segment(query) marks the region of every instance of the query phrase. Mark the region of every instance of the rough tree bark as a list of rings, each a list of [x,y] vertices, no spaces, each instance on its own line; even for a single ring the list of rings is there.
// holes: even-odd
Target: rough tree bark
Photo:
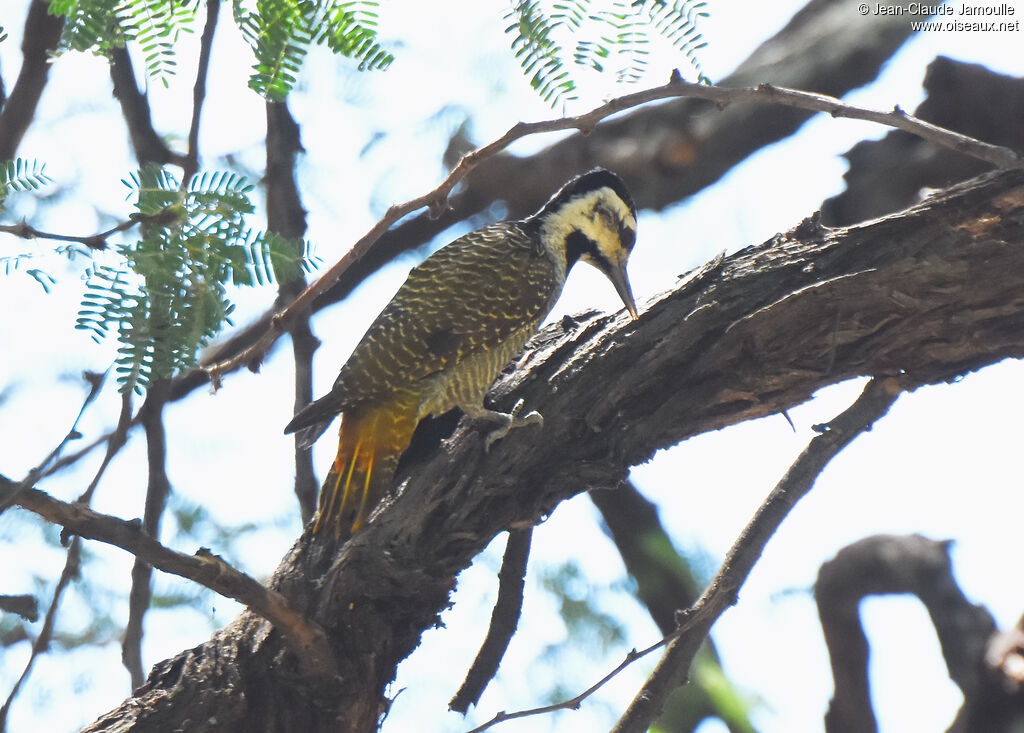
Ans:
[[[913,384],[939,383],[1002,359],[1024,357],[1024,170],[987,175],[943,192],[901,214],[850,229],[826,230],[810,219],[787,234],[714,263],[683,281],[678,288],[644,303],[640,320],[589,314],[542,331],[492,393],[502,407],[520,395],[547,416],[543,428],[518,431],[485,454],[476,426],[465,423],[426,460],[407,466],[398,497],[346,546],[332,549],[304,534],[281,564],[270,584],[327,629],[340,670],[338,679],[309,679],[269,624],[248,611],[207,642],[155,666],[150,678],[129,700],[94,723],[88,731],[304,731],[372,731],[388,703],[383,693],[399,661],[410,653],[447,604],[458,574],[499,531],[537,521],[563,500],[584,491],[619,485],[630,466],[692,435],[783,410],[809,398],[818,388],[856,376],[898,374]]]

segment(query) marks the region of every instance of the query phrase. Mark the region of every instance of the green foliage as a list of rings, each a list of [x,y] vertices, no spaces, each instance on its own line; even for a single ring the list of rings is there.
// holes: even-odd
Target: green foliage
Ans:
[[[61,33],[60,53],[69,50],[86,52],[107,53],[112,47],[123,47],[125,40],[118,11],[122,5],[123,0],[50,0],[49,14],[66,18]]]
[[[552,36],[558,24],[558,19],[548,19],[539,0],[520,0],[506,16],[507,20],[515,19],[505,30],[506,34],[516,33],[511,45],[515,56],[519,60],[524,73],[530,77],[530,84],[547,103],[575,100],[575,83],[565,69],[561,57],[561,49]]]
[[[0,211],[3,207],[3,203],[10,193],[37,190],[53,181],[45,172],[45,164],[35,160],[29,161],[19,158],[9,161],[0,162]]]
[[[248,10],[244,0],[233,0],[234,18],[257,57],[249,86],[270,100],[280,101],[293,87],[310,45],[325,45],[335,53],[358,61],[359,70],[386,69],[394,57],[377,42],[377,10],[379,3],[375,0],[255,0],[255,7]],[[104,54],[129,42],[137,43],[143,55],[149,76],[166,84],[176,71],[175,45],[181,34],[193,32],[199,0],[50,0],[50,13],[66,17],[60,50],[86,51]]]
[[[127,40],[137,42],[143,54],[149,76],[166,84],[176,69],[174,46],[182,32],[192,32],[198,1],[179,2],[175,0],[50,0],[50,14],[65,16],[60,49],[107,54],[112,48],[124,46]]]
[[[327,45],[334,53],[358,61],[359,70],[387,69],[394,57],[377,42],[377,1],[362,1],[256,0],[255,9],[247,10],[241,0],[234,0],[235,20],[258,59],[248,85],[271,101],[281,101],[294,86],[308,49],[312,45]]]
[[[559,606],[560,617],[566,627],[569,637],[578,643],[581,648],[589,650],[598,650],[604,655],[613,647],[623,644],[626,637],[625,628],[619,619],[601,609],[601,589],[592,586],[579,566],[573,561],[568,561],[556,567],[545,570],[541,580],[543,588],[554,596]]]
[[[507,34],[513,35],[512,48],[532,86],[547,103],[554,105],[576,99],[577,82],[567,69],[565,45],[572,45],[572,63],[602,73],[613,62],[618,82],[632,83],[640,80],[647,71],[652,37],[659,37],[682,55],[701,81],[707,81],[700,68],[697,52],[706,45],[697,29],[698,20],[708,17],[705,3],[697,0],[556,0],[546,3],[539,0],[518,0],[505,18],[512,21],[505,30]]]
[[[19,270],[33,279],[40,285],[47,294],[50,292],[50,286],[56,283],[56,280],[44,270],[37,268],[22,269],[21,264],[33,258],[32,253],[18,253],[13,255],[0,256],[0,263],[3,267],[4,275],[9,276]]]
[[[691,673],[691,677],[695,684],[706,691],[716,713],[721,720],[726,723],[730,731],[754,733],[755,729],[750,719],[754,706],[753,701],[743,694],[726,675],[718,659],[705,650],[696,656]]]
[[[246,216],[254,210],[249,197],[253,187],[238,174],[221,172],[196,175],[184,189],[168,170],[149,166],[123,181],[137,199],[137,215],[143,229],[140,240],[116,248],[117,264],[98,263],[91,267],[76,326],[92,332],[97,341],[115,333],[119,342],[116,370],[122,389],[141,391],[152,381],[194,366],[199,351],[228,323],[234,307],[227,295],[227,284],[247,286],[269,282],[276,277],[293,277],[313,266],[308,247],[278,237],[255,233],[246,226]]]
[[[123,27],[126,37],[137,42],[143,53],[149,76],[166,84],[168,77],[174,75],[176,68],[174,46],[181,32],[191,33],[198,1],[188,2],[179,2],[175,0],[132,0],[124,5],[125,11]]]
[[[53,182],[45,172],[45,164],[35,160],[30,161],[18,158],[11,161],[0,162],[0,212],[4,211],[4,202],[11,193],[33,191]],[[0,263],[6,276],[20,269],[35,280],[47,293],[54,280],[46,271],[36,268],[22,269],[22,264],[33,258],[33,253],[24,252],[0,256]]]
[[[594,586],[574,559],[559,565],[543,569],[540,579],[543,589],[552,596],[558,607],[559,617],[565,627],[567,639],[547,646],[539,657],[542,665],[555,671],[553,685],[543,693],[546,703],[553,704],[577,695],[581,686],[592,684],[595,678],[585,670],[593,670],[595,664],[611,655],[626,654],[626,626],[618,616],[605,610],[606,602],[618,589],[614,586]],[[596,700],[590,699],[588,705],[598,704]]]

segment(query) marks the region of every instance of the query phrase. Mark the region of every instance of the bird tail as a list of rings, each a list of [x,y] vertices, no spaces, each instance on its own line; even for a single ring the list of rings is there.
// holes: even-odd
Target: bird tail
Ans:
[[[400,457],[409,443],[417,422],[415,409],[398,408],[394,404],[367,410],[349,410],[344,413],[339,434],[339,444],[337,456],[321,490],[318,515],[314,528],[315,533],[325,527],[332,528],[337,539],[345,528],[354,533],[363,525],[374,507],[388,492]]]

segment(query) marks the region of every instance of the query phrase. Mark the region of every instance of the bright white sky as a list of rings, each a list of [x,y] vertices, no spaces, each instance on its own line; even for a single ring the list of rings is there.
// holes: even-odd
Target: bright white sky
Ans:
[[[729,677],[762,703],[755,720],[763,732],[818,730],[831,692],[827,661],[809,592],[819,565],[847,543],[876,532],[919,532],[935,538],[954,538],[955,571],[968,596],[1009,627],[1024,610],[1024,588],[1006,586],[1004,559],[1016,555],[1021,509],[1019,446],[1023,367],[1018,362],[999,364],[950,387],[924,389],[902,398],[889,416],[837,458],[772,541],[735,607],[714,629]],[[473,118],[473,140],[487,143],[517,121],[552,117],[519,74],[502,32],[504,3],[451,2],[445,5],[446,33],[435,33],[438,3],[395,0],[382,4],[381,29],[398,56],[387,73],[353,77],[322,52],[312,54],[302,85],[290,99],[308,152],[299,172],[313,242],[324,261],[333,262],[392,203],[433,188],[441,176],[440,153],[465,114]],[[621,562],[597,525],[595,512],[583,497],[566,503],[537,531],[523,621],[498,678],[467,722],[445,709],[486,631],[503,537],[462,577],[446,629],[426,634],[421,650],[400,668],[399,695],[384,730],[464,730],[496,712],[535,706],[555,680],[577,692],[613,668],[630,647],[645,647],[658,637],[643,608],[611,589],[625,580]],[[227,525],[271,523],[241,539],[234,562],[261,578],[269,574],[300,530],[291,486],[291,440],[280,433],[291,412],[289,350],[280,348],[259,374],[236,373],[216,396],[200,393],[168,410],[171,478],[179,498],[202,505]],[[818,116],[793,138],[760,152],[706,192],[659,215],[643,214],[630,272],[639,303],[672,285],[677,275],[720,252],[759,242],[797,223],[842,187],[842,152],[859,139],[884,135],[879,126]],[[704,554],[710,573],[756,507],[811,437],[810,425],[828,420],[852,401],[861,385],[844,383],[791,412],[797,433],[779,416],[690,440],[633,472],[682,548]],[[42,256],[33,262],[61,280],[49,296],[24,274],[0,278],[0,383],[12,390],[0,409],[0,472],[17,479],[48,452],[71,423],[84,393],[77,372],[108,367],[114,350],[70,329],[80,295],[79,268]],[[62,57],[20,156],[46,160],[57,204],[40,212],[23,196],[18,211],[40,228],[76,233],[92,232],[130,212],[120,180],[133,166],[103,62],[86,56]],[[948,679],[924,609],[909,599],[878,599],[863,607],[872,641],[875,700],[883,731],[946,729],[959,704],[959,693]],[[99,649],[43,656],[10,720],[10,731],[71,730],[119,702],[129,692],[116,638]],[[202,137],[205,164],[219,167],[226,153],[257,179],[262,169],[263,103],[245,84],[251,58],[224,13],[215,49]],[[846,97],[851,102],[883,109],[918,105],[925,65],[939,53],[1021,76],[1021,34],[920,33],[912,37],[875,83]],[[543,566],[578,561],[603,609],[627,625],[626,642],[604,654],[572,652],[558,671],[536,659],[565,636],[553,602],[539,588]],[[787,3],[710,3],[702,60],[706,75],[719,80],[803,4]],[[324,344],[317,356],[318,392],[325,391],[355,342],[416,261],[410,255],[313,323]],[[6,515],[0,522],[0,592],[48,592],[63,563],[63,553],[40,548],[36,524]],[[150,612],[144,650],[147,665],[200,642],[237,612],[236,605],[206,592],[205,612]],[[605,730],[642,681],[648,667],[636,664],[577,712],[502,724],[500,731]],[[103,480],[95,508],[128,517],[142,515],[145,443],[136,435]],[[182,77],[151,94],[158,128],[179,142],[187,131],[196,36],[181,47]],[[124,618],[130,557],[90,542],[90,578],[103,584],[101,599]],[[621,308],[613,291],[600,276],[578,268],[554,316],[587,307]],[[18,67],[22,2],[0,0],[0,21],[11,37],[0,46],[3,76],[10,84]],[[98,456],[41,487],[62,498],[76,497],[97,468]],[[118,397],[110,390],[79,427],[88,438],[110,428],[117,414]],[[0,694],[6,694],[28,655],[24,644],[6,651],[0,664]],[[265,308],[269,292],[239,293],[238,323]],[[164,541],[189,553],[206,543],[218,552],[217,537],[181,538],[165,526]],[[80,596],[70,595],[60,618],[70,631],[89,613]],[[596,85],[566,112],[582,112],[616,91]],[[195,594],[190,584],[157,575],[157,591]],[[651,63],[650,84],[662,83],[677,59]],[[2,238],[0,254],[37,250],[38,245]],[[521,153],[550,143],[550,136],[522,142]],[[316,451],[324,468],[334,448],[324,440]],[[1024,17],[1024,0],[1014,0],[1015,18]]]

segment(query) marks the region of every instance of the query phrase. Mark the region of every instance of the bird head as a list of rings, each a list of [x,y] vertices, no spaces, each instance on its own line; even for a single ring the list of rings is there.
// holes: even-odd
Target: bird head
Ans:
[[[533,218],[539,222],[542,242],[557,263],[564,263],[565,273],[578,261],[583,261],[597,268],[609,278],[633,319],[638,316],[626,270],[627,261],[635,242],[637,225],[635,204],[620,178],[610,171],[598,168],[572,179],[555,194]]]

